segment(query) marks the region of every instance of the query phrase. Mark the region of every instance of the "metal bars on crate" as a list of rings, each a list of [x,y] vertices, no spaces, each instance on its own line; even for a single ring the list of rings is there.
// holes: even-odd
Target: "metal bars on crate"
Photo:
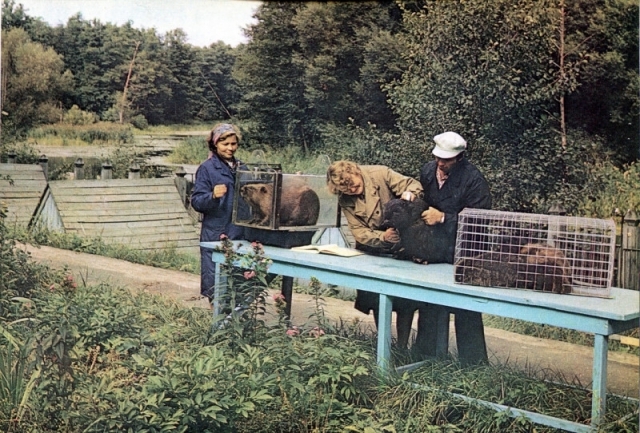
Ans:
[[[479,209],[464,209],[459,215],[455,257],[455,281],[464,284],[534,290],[538,291],[604,297],[609,295],[613,274],[616,230],[614,221],[579,217],[520,213]]]

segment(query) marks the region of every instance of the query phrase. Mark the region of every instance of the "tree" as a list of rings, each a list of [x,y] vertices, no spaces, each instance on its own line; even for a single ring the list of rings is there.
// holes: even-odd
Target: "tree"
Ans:
[[[196,48],[196,62],[198,74],[198,87],[202,92],[199,99],[201,107],[195,117],[201,120],[229,119],[237,112],[235,107],[240,99],[240,91],[232,74],[236,59],[236,50],[225,43],[219,42],[210,45],[208,48]]]
[[[257,12],[258,23],[248,29],[249,43],[239,54],[234,73],[243,95],[238,108],[239,115],[252,120],[259,137],[270,142],[277,136],[277,146],[293,144],[301,147],[307,152],[321,145],[321,129],[328,124],[345,125],[351,121],[358,125],[374,123],[386,128],[393,128],[394,118],[385,101],[387,96],[380,89],[385,80],[398,77],[400,60],[390,48],[389,35],[397,29],[396,5],[391,2],[326,2],[304,3],[264,2]],[[383,59],[391,60],[390,68],[386,71],[382,64]]]
[[[600,140],[583,133],[571,119],[571,97],[581,86],[585,62],[580,58],[586,37],[578,32],[573,22],[575,11],[566,10],[564,33],[561,24],[562,1],[544,0],[494,1],[472,0],[444,2],[426,1],[422,12],[405,14],[405,43],[408,49],[404,54],[408,66],[401,80],[388,87],[391,102],[406,140],[417,148],[407,148],[402,155],[424,154],[431,146],[433,136],[448,129],[461,133],[470,143],[469,155],[484,171],[493,187],[496,207],[503,209],[522,211],[547,211],[550,200],[579,193],[584,181],[573,173],[582,173],[584,163],[591,163],[601,149]],[[564,97],[567,119],[564,136],[567,144],[563,146],[562,122],[560,102]]]
[[[299,50],[296,27],[291,23],[302,3],[266,2],[261,4],[256,14],[260,21],[247,29],[247,35],[251,41],[239,54],[234,68],[233,75],[242,90],[242,99],[236,106],[240,118],[251,119],[250,134],[260,142],[278,147],[293,143],[308,150],[312,136],[308,126],[310,119],[306,116],[304,99],[303,70],[293,62],[293,54]]]
[[[69,91],[72,85],[72,76],[70,72],[64,70],[64,63],[60,56],[51,49],[31,41],[25,30],[18,28],[14,28],[8,31],[2,30],[2,98],[1,103],[3,112],[7,113],[3,120],[3,127],[7,127],[14,132],[20,132],[36,124],[57,120],[59,116],[58,102],[63,93]]]
[[[196,58],[195,49],[186,43],[186,35],[182,29],[176,29],[166,33],[164,37],[162,55],[171,77],[169,84],[171,91],[171,98],[166,101],[165,117],[167,121],[175,123],[186,123],[194,119],[198,109],[198,97],[202,92],[197,86],[199,82],[199,74],[196,67]]]

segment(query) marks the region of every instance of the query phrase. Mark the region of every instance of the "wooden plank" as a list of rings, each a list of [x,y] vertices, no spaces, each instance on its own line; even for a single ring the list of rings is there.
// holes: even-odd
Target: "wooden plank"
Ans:
[[[62,202],[57,202],[57,207],[62,211],[68,212],[70,211],[93,210],[103,209],[104,210],[126,210],[140,214],[141,208],[145,210],[158,207],[159,208],[184,209],[182,202],[183,201],[173,198],[170,200],[160,200],[152,204],[152,205],[147,202],[141,203],[140,204],[129,202],[107,202],[103,203],[83,202],[76,203]]]
[[[121,228],[144,226],[159,226],[179,224],[187,226],[193,226],[192,220],[185,214],[170,217],[165,215],[134,215],[111,219],[107,221],[103,219],[89,219],[73,220],[65,219],[65,227],[69,228],[83,226],[85,229],[97,227],[113,227],[114,229]]]
[[[27,179],[11,178],[10,180],[0,177],[0,190],[5,190],[11,188],[15,188],[19,187],[23,188],[25,187],[29,187],[33,189],[44,189],[46,186],[46,182],[42,176],[40,179]]]
[[[56,197],[83,196],[110,195],[131,195],[139,193],[143,190],[145,194],[166,194],[171,193],[178,194],[176,186],[172,184],[170,185],[149,186],[131,185],[107,188],[109,187],[89,188],[68,188],[57,186],[51,189]]]
[[[197,251],[199,248],[198,242],[194,242],[190,240],[166,241],[160,240],[158,241],[143,245],[144,248],[153,249],[157,249],[174,248],[172,247],[181,248],[192,248]]]
[[[640,347],[640,339],[638,338],[615,334],[610,336],[610,339],[619,341],[622,344],[638,347]]]
[[[115,230],[134,229],[149,227],[154,227],[158,228],[169,226],[176,226],[193,227],[190,218],[177,218],[172,220],[140,221],[121,222],[113,223],[106,222],[102,223],[85,223],[64,221],[64,227],[68,230],[78,230],[88,232],[104,231]]]
[[[177,233],[173,234],[147,235],[133,237],[103,237],[104,242],[109,243],[119,243],[127,245],[132,244],[142,244],[140,245],[149,244],[155,242],[171,242],[184,241],[193,242],[194,245],[199,245],[199,240],[197,236],[189,235],[182,233]]]
[[[174,185],[174,181],[173,178],[152,178],[148,179],[121,179],[99,180],[86,180],[64,181],[51,181],[50,184],[53,188],[79,189],[88,188],[118,188],[124,186],[129,186],[144,187],[164,185]]]
[[[19,171],[11,172],[4,171],[4,172],[0,171],[0,176],[3,180],[24,181],[46,181],[45,177],[43,172],[23,172]]]
[[[114,209],[110,208],[101,208],[88,210],[84,209],[75,210],[73,209],[61,211],[61,215],[66,218],[77,220],[84,217],[101,217],[106,220],[112,217],[119,217],[133,215],[140,215],[139,209],[132,209],[130,206],[125,209]],[[168,216],[183,215],[187,212],[182,208],[178,208],[174,206],[159,208],[151,207],[146,210],[145,215],[150,215],[163,214]]]
[[[194,235],[199,236],[194,227],[188,227],[178,225],[174,226],[152,227],[142,227],[111,230],[107,228],[104,230],[86,230],[82,231],[82,228],[74,228],[73,230],[87,234],[93,232],[104,238],[111,237],[124,237],[135,238],[140,236],[182,233],[192,236]]]
[[[34,199],[38,200],[41,196],[43,191],[36,191],[24,190],[22,191],[16,191],[0,192],[0,198],[7,200],[15,200]]]
[[[155,202],[159,200],[169,200],[174,199],[181,204],[182,202],[176,190],[174,193],[155,194],[140,193],[134,194],[112,195],[98,195],[94,196],[90,195],[76,195],[60,196],[54,191],[52,191],[55,199],[57,203],[65,202],[70,203],[100,203],[123,202],[140,202],[144,201],[151,202]]]
[[[18,173],[23,172],[21,173],[38,172],[43,174],[43,168],[38,164],[16,164],[0,163],[0,175],[7,173]]]

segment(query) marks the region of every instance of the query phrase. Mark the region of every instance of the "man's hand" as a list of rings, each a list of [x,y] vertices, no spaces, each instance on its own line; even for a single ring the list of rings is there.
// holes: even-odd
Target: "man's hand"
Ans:
[[[212,193],[213,198],[216,199],[220,198],[226,194],[227,190],[227,186],[223,184],[219,184],[214,186]]]
[[[426,211],[424,211],[421,215],[422,220],[428,225],[433,225],[444,222],[444,213],[433,207],[429,207]]]
[[[406,192],[403,192],[400,198],[403,200],[412,202],[415,198],[415,194],[409,191],[404,191]]]
[[[384,241],[391,243],[397,243],[400,241],[400,237],[396,230],[393,228],[388,228],[384,233],[383,237]]]

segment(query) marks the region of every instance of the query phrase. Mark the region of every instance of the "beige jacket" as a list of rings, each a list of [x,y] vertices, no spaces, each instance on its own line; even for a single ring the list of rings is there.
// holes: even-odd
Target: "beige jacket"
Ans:
[[[403,192],[409,191],[422,198],[423,192],[421,184],[417,180],[400,174],[385,166],[360,166],[364,184],[364,192],[362,196],[340,194],[338,202],[347,220],[348,225],[357,242],[366,246],[383,250],[391,248],[393,244],[383,241],[384,230],[378,230],[383,222],[383,209],[385,204],[392,199],[400,197]]]

